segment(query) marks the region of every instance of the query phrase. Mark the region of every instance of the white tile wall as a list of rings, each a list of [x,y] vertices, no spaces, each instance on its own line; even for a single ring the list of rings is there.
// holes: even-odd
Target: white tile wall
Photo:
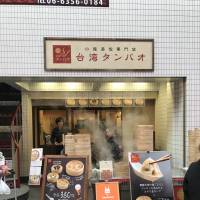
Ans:
[[[184,94],[184,84],[183,80],[178,80],[180,81],[164,83],[160,84],[160,89],[158,97],[156,103],[156,121],[155,119],[156,129],[155,131],[156,135],[156,148],[159,150],[166,150],[171,153],[173,157],[172,161],[172,165],[175,170],[173,175],[179,176],[178,175],[182,174],[182,168],[184,164]]]
[[[40,6],[28,6],[0,5],[0,77],[7,77],[16,76],[23,77],[120,77],[186,77],[186,132],[195,127],[200,127],[200,56],[200,22],[200,1],[190,0],[150,0],[110,0],[110,8],[91,8]],[[43,65],[43,37],[47,36],[60,37],[77,37],[118,38],[153,38],[155,41],[155,65],[154,72],[73,72],[45,72]]]

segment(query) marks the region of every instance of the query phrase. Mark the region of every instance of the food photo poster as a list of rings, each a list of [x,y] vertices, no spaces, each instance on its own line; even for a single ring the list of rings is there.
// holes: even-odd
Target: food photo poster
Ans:
[[[86,156],[68,156],[60,155],[62,156],[56,155],[58,156],[54,155],[50,156],[49,154],[49,156],[45,156],[45,160],[43,178],[42,193],[41,200],[87,200],[87,194],[88,174],[88,157]]]
[[[153,152],[129,152],[128,156],[129,158],[129,170],[130,178],[131,196],[131,200],[173,200],[173,189],[171,169],[171,162],[170,164],[171,155],[167,152],[161,151]]]

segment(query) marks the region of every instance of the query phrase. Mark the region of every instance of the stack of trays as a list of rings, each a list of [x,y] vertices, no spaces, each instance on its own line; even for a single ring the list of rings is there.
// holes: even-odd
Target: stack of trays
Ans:
[[[137,151],[153,151],[154,144],[153,143],[153,125],[137,125],[136,130],[133,141],[134,149]]]
[[[65,154],[67,151],[67,154],[73,153],[75,150],[75,143],[74,136],[70,135],[65,135],[64,140]]]
[[[195,161],[199,160],[200,156],[200,152],[199,147],[200,149],[200,129],[193,129],[195,130],[190,130],[188,136],[188,142],[189,148],[188,146],[189,156],[189,164]]]
[[[117,178],[128,178],[129,176],[129,172],[128,161],[126,162],[118,162],[114,163],[114,176]]]
[[[90,135],[88,134],[78,134],[74,135],[65,135],[64,140],[64,142],[65,154],[72,155],[76,155],[81,156],[81,155],[90,157],[89,158],[89,176],[91,173],[92,168],[91,159],[91,142]]]

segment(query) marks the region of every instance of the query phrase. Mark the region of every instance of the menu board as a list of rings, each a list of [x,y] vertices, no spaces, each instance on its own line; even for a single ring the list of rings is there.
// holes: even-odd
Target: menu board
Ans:
[[[31,165],[29,173],[29,183],[28,181],[29,185],[40,185],[41,171],[41,167],[32,167]]]
[[[32,148],[31,155],[31,159],[29,175],[29,185],[40,185],[41,174],[41,170],[43,157],[43,149],[41,148],[34,148],[33,150]]]
[[[131,197],[132,200],[173,200],[173,188],[171,171],[170,160],[171,156],[167,152],[163,151],[157,152],[135,152],[129,153],[129,167],[130,175]]]
[[[87,193],[88,173],[87,175],[88,169],[88,158],[85,156],[74,156],[52,155],[47,155],[49,156],[45,156],[45,161],[43,179],[42,193],[41,200],[87,200]]]
[[[43,148],[34,148],[33,150],[32,148],[31,155],[31,166],[42,166],[43,151]]]

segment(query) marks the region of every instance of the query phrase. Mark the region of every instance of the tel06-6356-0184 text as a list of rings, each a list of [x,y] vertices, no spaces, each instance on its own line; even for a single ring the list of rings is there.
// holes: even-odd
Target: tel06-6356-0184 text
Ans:
[[[65,6],[63,5],[70,6],[104,6],[104,0],[38,0],[38,4],[54,5],[61,5]]]

